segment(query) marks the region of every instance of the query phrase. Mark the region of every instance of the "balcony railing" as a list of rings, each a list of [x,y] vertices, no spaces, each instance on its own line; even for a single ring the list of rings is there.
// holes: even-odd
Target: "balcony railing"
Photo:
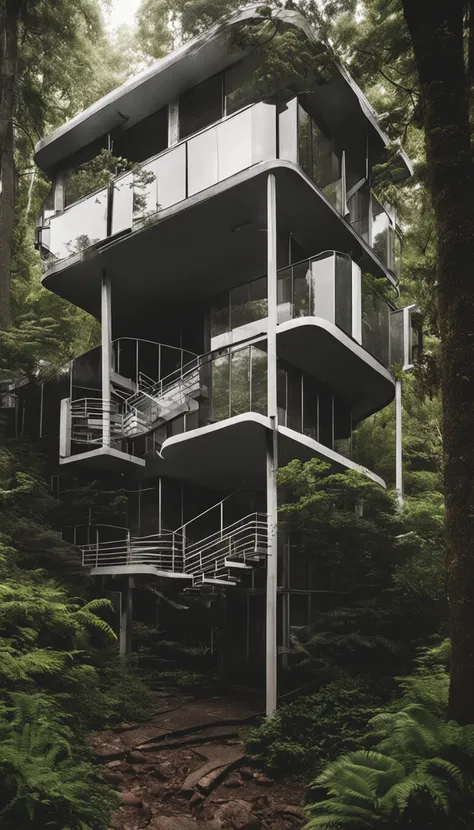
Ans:
[[[393,218],[376,199],[370,200],[368,185],[364,185],[363,211],[360,215],[361,197],[357,192],[347,205],[346,192],[346,155],[326,157],[312,152],[309,158],[298,114],[296,97],[278,115],[275,105],[261,102],[247,107],[171,147],[132,170],[117,177],[107,186],[72,204],[61,213],[51,216],[51,211],[44,212],[43,228],[40,228],[40,247],[47,261],[62,260],[113,237],[131,231],[136,224],[260,162],[280,158],[299,164],[337,211],[347,218],[355,231],[369,244],[385,266],[397,275],[400,262],[400,241]]]

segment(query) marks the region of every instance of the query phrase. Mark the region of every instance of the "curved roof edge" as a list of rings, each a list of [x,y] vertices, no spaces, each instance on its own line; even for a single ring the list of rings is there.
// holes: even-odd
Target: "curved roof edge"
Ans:
[[[35,163],[49,176],[54,165],[95,139],[123,124],[124,116],[132,123],[140,120],[168,103],[188,87],[233,64],[244,55],[245,51],[229,53],[222,35],[229,27],[253,18],[262,17],[258,14],[259,4],[254,4],[218,22],[204,33],[188,41],[180,47],[131,78],[58,128],[50,135],[40,140],[35,147]],[[336,67],[356,97],[362,112],[384,144],[389,144],[389,139],[378,123],[376,114],[362,91],[341,64],[336,63]],[[297,11],[281,9],[276,12],[277,17],[300,28],[310,39],[317,40],[317,34],[307,20]],[[409,177],[413,172],[411,164],[404,151],[400,147],[400,158]],[[153,100],[153,110],[146,103]]]

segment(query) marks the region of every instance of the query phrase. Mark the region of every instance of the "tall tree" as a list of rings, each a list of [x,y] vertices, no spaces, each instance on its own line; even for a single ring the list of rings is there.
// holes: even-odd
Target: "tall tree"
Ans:
[[[472,263],[474,259],[474,169],[471,144],[470,99],[471,50],[466,50],[466,15],[471,16],[474,4],[465,0],[403,0],[404,15],[412,40],[421,93],[421,110],[424,129],[429,178],[437,235],[438,265],[438,299],[441,349],[447,569],[451,622],[452,651],[450,701],[452,712],[461,723],[474,723],[474,361],[474,281],[472,277]]]

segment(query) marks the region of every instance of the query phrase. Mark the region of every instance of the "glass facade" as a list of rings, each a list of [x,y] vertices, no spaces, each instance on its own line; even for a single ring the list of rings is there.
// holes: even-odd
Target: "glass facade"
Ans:
[[[277,275],[278,323],[301,317],[315,316],[327,319],[352,336],[353,314],[352,260],[344,254],[329,252],[279,270]],[[211,307],[211,339],[212,349],[225,344],[217,339],[230,332],[234,342],[262,333],[266,329],[262,322],[267,316],[267,281],[265,277],[237,287],[216,297]]]
[[[322,191],[326,197],[338,211],[342,210],[341,158],[336,152],[333,140],[328,131],[316,122],[299,102],[298,109],[298,158],[300,166]]]
[[[362,279],[362,346],[386,367],[390,366],[390,308],[387,302],[367,285],[367,281]]]

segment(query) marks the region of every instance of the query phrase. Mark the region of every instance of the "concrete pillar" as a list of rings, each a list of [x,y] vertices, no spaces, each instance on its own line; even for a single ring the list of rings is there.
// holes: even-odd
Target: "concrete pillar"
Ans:
[[[404,501],[403,486],[403,463],[402,440],[402,392],[401,381],[397,379],[395,389],[396,430],[396,485],[397,501],[399,509],[403,508]]]
[[[277,396],[277,356],[276,339],[277,317],[277,229],[276,206],[276,179],[274,174],[270,173],[267,178],[267,278],[268,282],[267,391],[267,413],[272,427],[267,438],[267,453],[266,474],[267,496],[268,532],[267,580],[266,589],[266,713],[269,718],[275,713],[277,706],[277,576],[278,572],[277,543],[277,490],[276,475],[278,467]]]
[[[126,577],[124,586],[122,591],[121,612],[119,645],[120,647],[120,655],[123,656],[130,653],[132,648],[132,627],[133,607],[132,603],[133,593],[133,577]]]
[[[105,269],[102,273],[101,290],[101,335],[102,339],[101,362],[102,388],[103,414],[102,412],[102,445],[109,448],[111,441],[111,424],[110,420],[111,400],[111,379],[112,357],[112,327],[111,304],[111,287],[110,280]]]

